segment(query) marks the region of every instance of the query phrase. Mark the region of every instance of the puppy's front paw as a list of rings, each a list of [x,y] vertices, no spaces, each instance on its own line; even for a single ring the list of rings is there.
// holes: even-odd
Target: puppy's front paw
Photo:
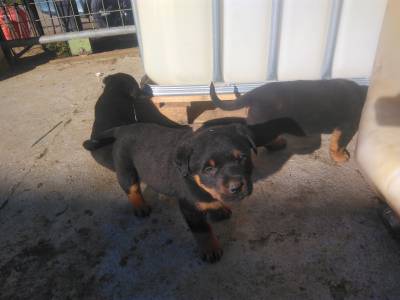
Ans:
[[[335,152],[331,151],[330,153],[331,157],[336,163],[340,164],[348,161],[350,157],[350,156],[349,152],[345,149],[340,149],[340,150]]]
[[[144,217],[148,217],[150,215],[151,211],[151,206],[147,205],[148,204],[144,204],[142,205],[134,208],[134,212],[135,216],[143,218]]]
[[[201,256],[202,260],[210,263],[214,263],[220,260],[223,254],[223,250],[219,245],[208,249],[202,249],[201,252]]]
[[[206,232],[200,233],[201,232],[194,233],[194,237],[196,238],[199,248],[201,255],[202,260],[210,263],[214,263],[220,260],[223,254],[223,252],[222,247],[221,247],[219,242],[213,234],[212,231],[208,231],[210,232]]]
[[[211,211],[209,212],[210,216],[210,219],[215,222],[216,222],[228,219],[231,217],[232,213],[231,209],[227,206],[224,206],[220,208],[221,209]]]

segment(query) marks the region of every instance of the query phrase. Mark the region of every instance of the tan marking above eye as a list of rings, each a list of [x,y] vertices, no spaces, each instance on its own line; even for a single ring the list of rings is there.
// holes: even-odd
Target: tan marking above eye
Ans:
[[[215,161],[211,159],[208,161],[208,162],[210,166],[215,167],[216,165]]]

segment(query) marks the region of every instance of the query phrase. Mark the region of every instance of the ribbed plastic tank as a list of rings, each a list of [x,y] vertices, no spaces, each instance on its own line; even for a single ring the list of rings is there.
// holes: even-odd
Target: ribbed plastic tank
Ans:
[[[145,70],[149,77],[161,85],[174,85],[207,84],[215,77],[215,65],[220,66],[222,80],[229,83],[241,83],[262,82],[271,80],[319,79],[326,75],[324,68],[331,73],[326,77],[366,78],[370,75],[387,0],[384,0],[259,0],[137,0],[138,21],[141,33],[142,49]],[[213,44],[216,23],[221,25],[217,29],[219,36],[217,45]],[[213,19],[213,9],[219,7],[219,13],[215,14],[218,20]],[[333,45],[329,57],[329,42]],[[213,57],[221,57],[217,64]],[[272,39],[274,31],[277,36],[276,40]],[[272,79],[267,76],[271,73],[275,74]],[[215,56],[215,50],[220,54]],[[334,18],[336,11],[338,18]]]
[[[320,79],[326,41],[329,28],[330,15],[332,6],[330,0],[320,0],[316,1],[312,0],[284,0],[283,5],[278,70],[278,80],[308,79]]]
[[[161,84],[186,84],[209,83],[212,77],[212,4],[211,0],[138,0],[137,4],[140,26],[143,49],[143,59],[145,70],[149,77]]]
[[[345,0],[343,4],[333,64],[332,69],[332,77],[341,78],[353,78],[368,77],[371,73],[377,46],[387,2],[386,0]]]
[[[227,0],[223,2],[223,38],[223,77],[226,82],[242,83],[261,82],[266,80],[268,63],[272,2],[271,0],[253,0],[249,1],[233,0]]]

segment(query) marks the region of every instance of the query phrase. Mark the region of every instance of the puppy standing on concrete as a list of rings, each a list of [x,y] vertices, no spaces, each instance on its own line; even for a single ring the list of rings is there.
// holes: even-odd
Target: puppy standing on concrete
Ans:
[[[367,87],[358,85],[350,80],[334,79],[330,80],[275,82],[267,83],[241,96],[237,93],[238,98],[234,101],[221,101],[216,94],[214,85],[210,84],[210,96],[215,106],[225,110],[234,110],[245,107],[249,107],[247,119],[248,124],[261,123],[276,118],[288,117],[296,121],[305,130],[306,134],[312,134],[331,133],[330,146],[329,150],[331,158],[338,163],[346,162],[350,157],[346,147],[357,130],[363,105],[366,97]],[[283,145],[287,142],[281,138],[275,141],[275,145]]]
[[[104,148],[105,154],[110,156],[108,162],[111,169],[116,171],[118,182],[127,195],[134,208],[135,215],[141,217],[148,216],[152,210],[143,198],[140,188],[140,181],[144,181],[152,188],[158,192],[178,199],[181,211],[199,246],[203,259],[210,262],[218,261],[222,255],[222,249],[206,220],[206,213],[210,213],[214,220],[230,218],[231,209],[225,204],[225,200],[239,200],[252,193],[251,173],[253,168],[250,154],[251,150],[268,143],[282,133],[304,135],[302,129],[290,119],[279,119],[248,127],[243,120],[229,120],[228,124],[218,125],[227,121],[216,120],[193,132],[191,128],[174,123],[152,109],[151,104],[138,109],[136,103],[140,91],[130,77],[118,75],[105,80],[106,89],[96,105],[95,119],[91,139],[84,142],[84,147],[91,151],[95,159]],[[111,125],[123,123],[127,125],[109,129]],[[158,122],[142,124],[140,120]]]
[[[116,171],[118,182],[127,195],[134,208],[135,214],[141,217],[148,216],[151,210],[149,205],[144,201],[140,188],[140,181],[144,182],[158,192],[178,199],[181,211],[199,246],[203,259],[212,262],[219,260],[222,255],[222,249],[212,232],[210,225],[206,222],[206,213],[210,212],[222,219],[229,218],[231,214],[230,208],[226,205],[225,201],[239,200],[251,194],[252,190],[251,176],[253,167],[251,159],[251,149],[256,150],[256,145],[251,127],[241,124],[207,126],[194,132],[188,128],[169,128],[154,124],[139,123],[131,125],[118,127],[101,133],[94,139],[89,140],[84,143],[85,148],[92,151],[102,147],[114,140],[112,154],[114,167]],[[262,131],[266,133],[260,140],[262,146],[278,135],[284,133],[303,135],[303,131],[291,120],[282,119],[271,121],[263,125]]]

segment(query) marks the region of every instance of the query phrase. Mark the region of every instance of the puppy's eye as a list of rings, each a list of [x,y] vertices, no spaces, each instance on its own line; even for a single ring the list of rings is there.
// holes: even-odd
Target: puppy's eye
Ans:
[[[204,168],[204,172],[208,174],[212,175],[216,173],[216,168],[211,166],[208,166]]]

